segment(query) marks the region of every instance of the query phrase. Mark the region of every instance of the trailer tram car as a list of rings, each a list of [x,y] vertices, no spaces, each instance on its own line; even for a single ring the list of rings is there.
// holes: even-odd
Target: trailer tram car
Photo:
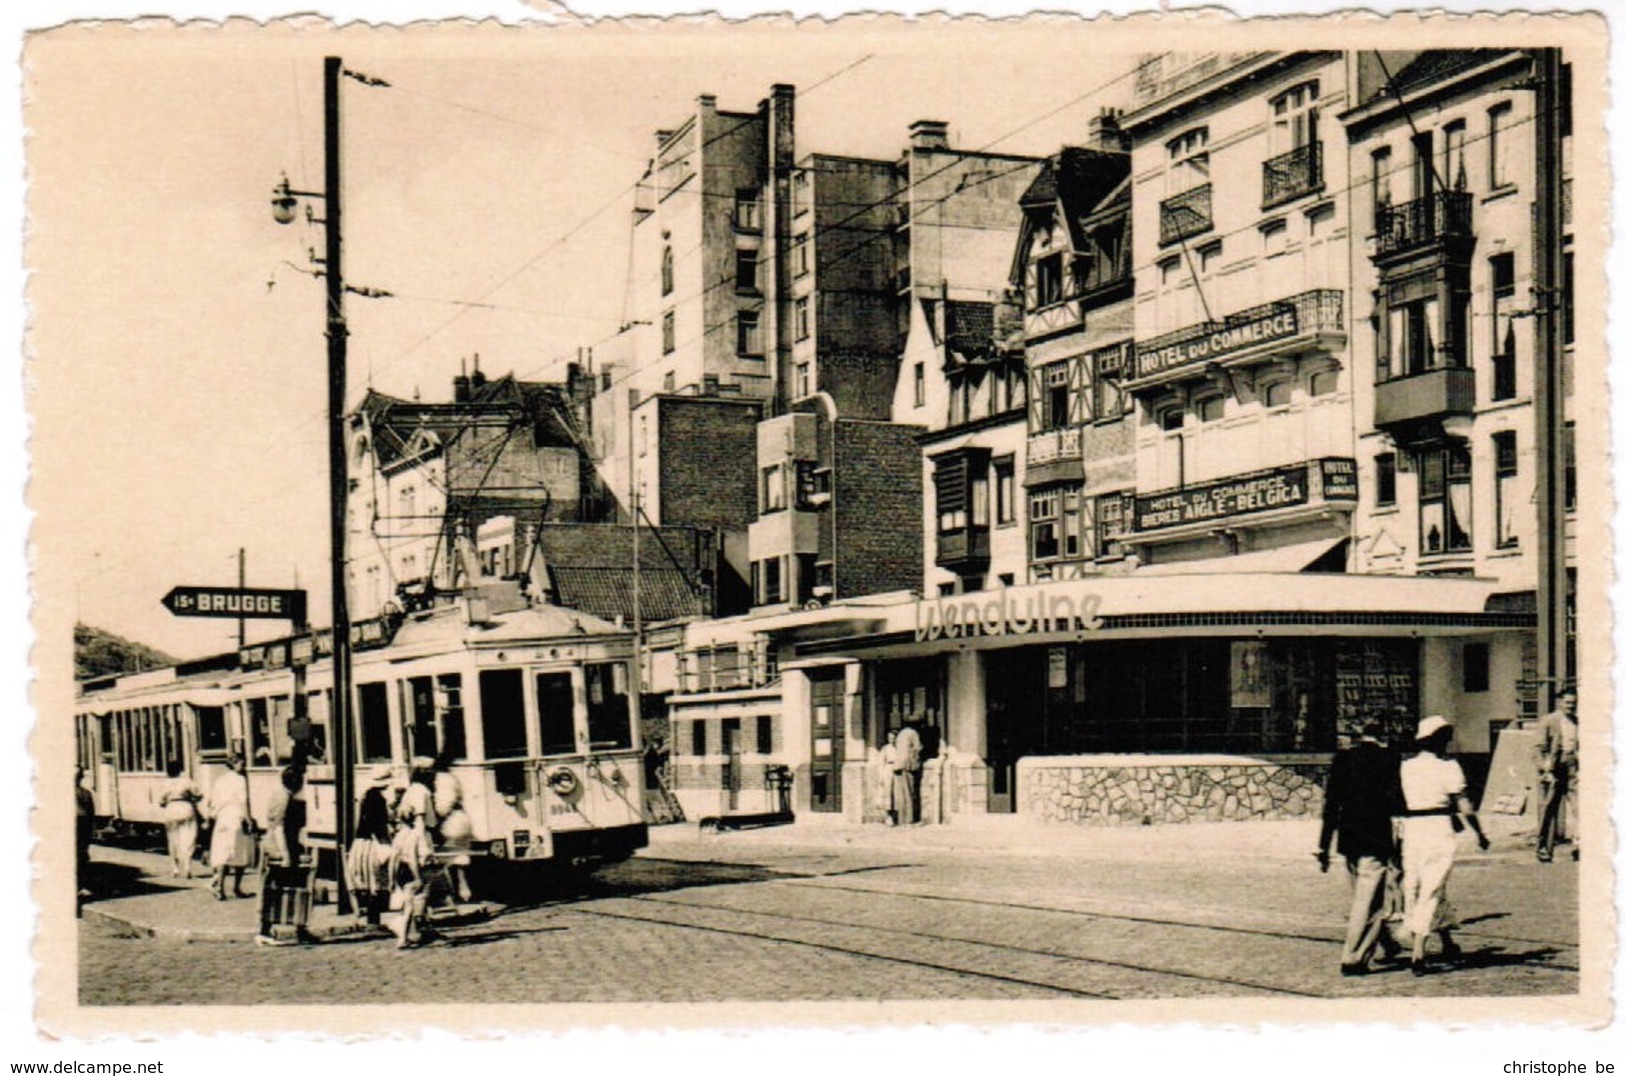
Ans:
[[[463,604],[408,615],[397,622],[358,624],[352,662],[354,795],[357,801],[382,769],[402,786],[414,758],[444,758],[458,779],[473,831],[474,851],[487,867],[543,862],[579,866],[621,860],[647,844],[640,735],[630,693],[631,634],[589,614],[544,605],[475,615]],[[237,654],[157,671],[83,682],[77,705],[78,760],[85,768],[103,831],[157,830],[163,824],[157,797],[170,759],[178,759],[204,793],[234,751],[247,758],[251,811],[260,824],[282,766],[299,752],[307,759],[308,839],[330,873],[336,826],[330,726],[333,669],[325,653],[305,663],[313,640],[308,636],[251,646]],[[297,717],[297,670],[303,670],[308,717]]]

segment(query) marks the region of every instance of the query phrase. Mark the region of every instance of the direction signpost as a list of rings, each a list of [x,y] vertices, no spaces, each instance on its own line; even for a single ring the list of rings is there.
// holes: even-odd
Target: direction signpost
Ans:
[[[306,617],[306,592],[302,590],[282,590],[234,587],[175,586],[161,601],[174,615],[223,618],[286,619],[302,625]]]

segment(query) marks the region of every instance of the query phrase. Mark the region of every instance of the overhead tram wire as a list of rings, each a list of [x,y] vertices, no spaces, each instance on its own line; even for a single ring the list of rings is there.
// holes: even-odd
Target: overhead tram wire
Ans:
[[[480,300],[488,298],[520,276],[582,231],[591,223],[621,201],[627,195],[634,194],[645,178],[640,176],[569,229],[565,233],[480,293]],[[411,354],[456,322],[468,311],[466,307],[394,356],[398,360]],[[754,115],[719,132],[696,147],[696,152],[736,132],[756,120]],[[817,85],[823,85],[856,66],[855,62],[836,73],[821,80]]]
[[[1137,65],[1093,87],[991,139],[969,153],[986,153],[1003,141],[1089,99],[1134,76],[1138,70]],[[919,177],[911,176],[909,182],[900,190],[878,200],[852,204],[857,206],[854,212],[826,225],[814,228],[805,233],[812,239],[839,229],[869,212],[894,204],[899,196],[915,189],[926,181],[962,165],[963,158],[956,159]],[[827,263],[826,267],[837,265],[874,242],[892,239],[892,229],[886,228]],[[1002,177],[1006,173],[989,175],[948,193],[930,203],[933,207],[964,190]],[[527,372],[526,377],[537,377],[572,359],[559,357]],[[699,292],[671,302],[684,302],[699,298],[732,281],[723,280],[704,287]],[[628,322],[615,332],[583,347],[594,348],[604,345],[632,327]],[[729,323],[707,327],[700,335],[680,342],[678,347],[703,339]],[[610,382],[610,388],[638,372],[634,370]],[[700,249],[698,244],[690,252]]]

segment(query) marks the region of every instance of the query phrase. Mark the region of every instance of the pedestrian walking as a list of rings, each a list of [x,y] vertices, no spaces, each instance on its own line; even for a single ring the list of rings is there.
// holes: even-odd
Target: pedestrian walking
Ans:
[[[234,754],[228,758],[226,770],[216,775],[209,788],[204,807],[212,825],[210,843],[211,889],[217,900],[227,900],[226,881],[229,875],[233,881],[231,895],[240,898],[247,896],[242,890],[243,875],[254,856],[253,825],[250,816],[245,762],[242,756]]]
[[[1322,872],[1329,870],[1332,845],[1344,859],[1352,890],[1347,929],[1340,965],[1342,975],[1358,975],[1367,973],[1380,944],[1386,952],[1393,947],[1385,935],[1389,907],[1387,897],[1391,872],[1397,871],[1394,818],[1404,814],[1405,802],[1400,783],[1398,756],[1386,746],[1384,726],[1376,722],[1366,725],[1355,744],[1334,756],[1327,781],[1317,857]]]
[[[1577,794],[1579,777],[1578,738],[1575,691],[1570,686],[1559,693],[1557,700],[1557,708],[1542,717],[1537,727],[1537,749],[1539,754],[1540,806],[1537,859],[1545,864],[1552,861],[1554,847],[1566,832],[1574,843],[1573,858],[1579,859],[1577,827],[1570,825],[1576,816],[1569,804]]]
[[[899,730],[895,744],[896,756],[894,763],[894,783],[895,811],[900,825],[914,825],[920,822],[920,790],[923,747],[919,732],[912,723],[907,723]]]
[[[267,826],[262,849],[262,874],[259,895],[259,932],[256,940],[261,944],[288,944],[295,940],[275,937],[273,927],[291,925],[297,930],[304,926],[296,917],[292,924],[284,923],[281,918],[283,894],[297,891],[308,891],[303,858],[303,833],[306,811],[302,795],[303,771],[295,765],[281,770],[279,785],[272,793],[267,804]]]
[[[392,885],[390,871],[393,855],[389,809],[385,793],[390,781],[390,773],[387,767],[380,767],[374,776],[372,786],[364,791],[358,810],[355,836],[346,854],[346,874],[359,916],[372,926],[380,925],[382,915],[388,907]]]
[[[467,878],[473,834],[471,818],[463,805],[463,793],[460,781],[451,769],[452,759],[449,751],[443,751],[434,761],[433,792],[432,802],[434,813],[439,822],[435,845],[446,858],[448,876],[457,900],[466,903],[473,900],[473,893]]]
[[[84,784],[86,773],[83,766],[76,766],[74,783],[76,814],[76,872],[77,894],[81,899],[90,895],[88,884],[89,876],[90,850],[95,828],[95,806],[93,793]]]
[[[396,936],[398,949],[415,948],[423,939],[423,924],[428,902],[428,877],[426,869],[433,854],[425,831],[417,826],[403,822],[396,830],[392,840],[389,873],[391,888],[387,913],[383,918],[384,925]]]
[[[897,796],[896,792],[897,780],[897,746],[898,730],[888,730],[886,743],[878,753],[877,759],[881,772],[881,779],[883,788],[882,803],[887,825],[895,827],[898,823]]]
[[[1481,851],[1490,845],[1467,797],[1464,775],[1458,762],[1445,756],[1454,733],[1451,725],[1443,716],[1431,715],[1419,722],[1415,738],[1416,754],[1400,764],[1400,779],[1406,805],[1403,827],[1403,876],[1406,912],[1403,924],[1411,936],[1411,971],[1418,976],[1425,973],[1426,942],[1430,934],[1439,933],[1443,955],[1450,960],[1460,955],[1451,933],[1457,924],[1446,899],[1446,885],[1455,860],[1457,837],[1464,823],[1474,831]]]
[[[192,878],[191,864],[196,851],[199,823],[197,805],[203,797],[196,785],[185,772],[183,760],[176,758],[169,761],[167,768],[168,781],[160,788],[158,800],[165,820],[166,841],[173,877]]]

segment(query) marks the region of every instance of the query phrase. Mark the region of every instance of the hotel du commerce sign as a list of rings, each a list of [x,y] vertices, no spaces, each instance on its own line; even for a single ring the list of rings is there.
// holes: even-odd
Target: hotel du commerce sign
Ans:
[[[1253,346],[1298,335],[1299,327],[1296,307],[1280,303],[1271,313],[1236,324],[1225,324],[1206,333],[1163,346],[1135,351],[1135,377],[1146,378],[1183,365],[1213,360]]]
[[[1327,501],[1351,501],[1356,493],[1355,463],[1351,458],[1329,457],[1204,483],[1137,496],[1134,505],[1134,529],[1141,532]]]

